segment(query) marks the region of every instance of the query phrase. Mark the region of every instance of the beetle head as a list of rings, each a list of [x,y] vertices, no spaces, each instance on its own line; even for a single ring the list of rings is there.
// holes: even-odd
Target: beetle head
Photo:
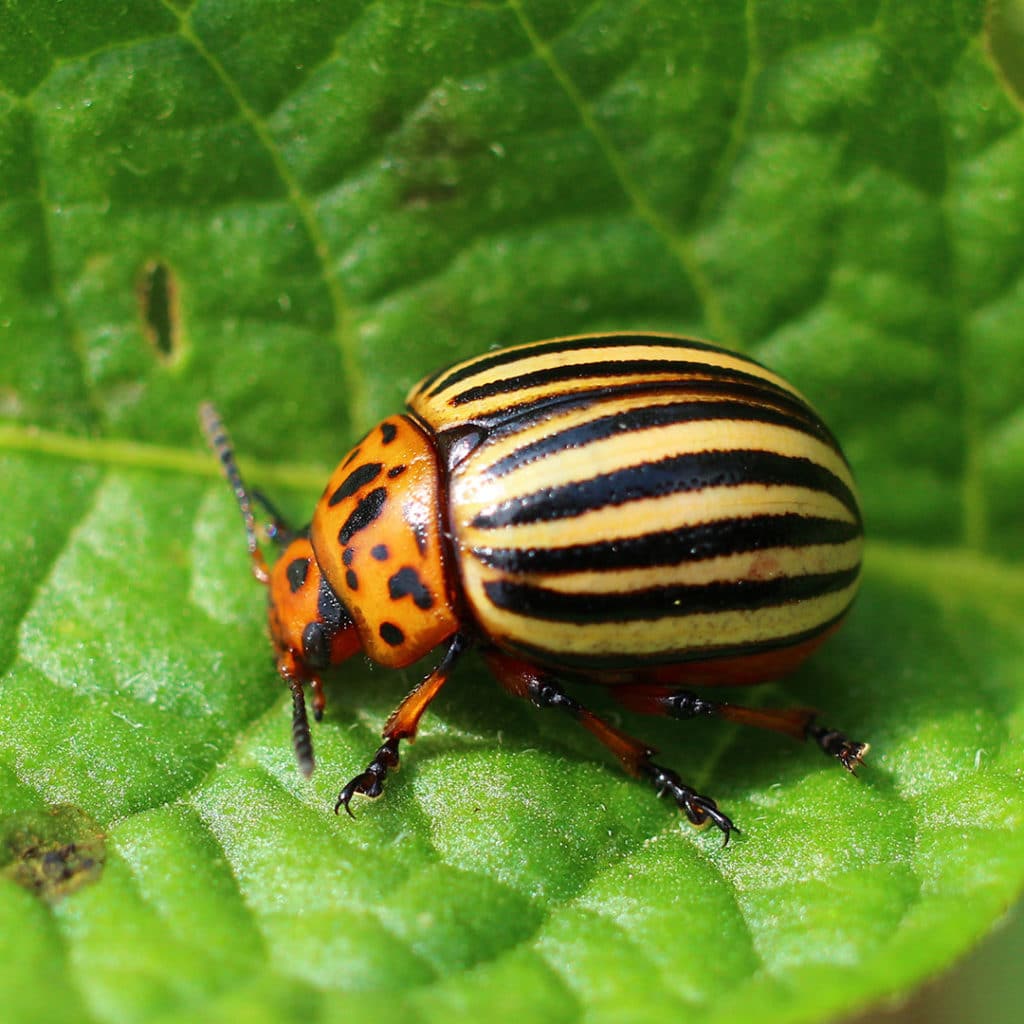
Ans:
[[[231,441],[215,408],[207,403],[200,408],[200,418],[209,444],[216,453],[242,513],[254,577],[269,587],[268,620],[278,671],[291,688],[293,699],[293,743],[299,766],[307,776],[313,772],[314,760],[305,705],[304,686],[308,683],[313,693],[314,717],[321,719],[325,703],[320,673],[348,658],[362,647],[351,616],[321,573],[306,530],[296,533],[285,526],[279,513],[264,496],[247,488],[238,469]],[[273,568],[269,568],[259,545],[253,511],[254,500],[263,506],[272,518],[266,532],[282,551]]]

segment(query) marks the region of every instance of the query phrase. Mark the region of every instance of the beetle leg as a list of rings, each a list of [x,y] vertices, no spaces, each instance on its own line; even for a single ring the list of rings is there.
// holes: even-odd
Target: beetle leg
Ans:
[[[835,757],[851,774],[861,762],[870,744],[851,740],[842,733],[817,724],[817,712],[806,708],[760,709],[705,699],[692,691],[642,685],[622,685],[611,688],[614,697],[625,707],[641,713],[665,716],[683,720],[699,717],[717,717],[740,724],[775,731],[799,740],[812,739],[826,755]]]
[[[805,734],[806,738],[814,740],[826,755],[836,757],[851,774],[856,774],[855,770],[863,761],[863,757],[871,747],[869,743],[849,740],[843,733],[816,724],[814,719],[808,724]]]
[[[731,834],[740,830],[719,810],[714,800],[700,794],[685,784],[674,771],[653,761],[654,748],[618,729],[591,711],[570,695],[548,675],[526,663],[493,651],[484,655],[495,676],[510,693],[531,701],[537,708],[554,708],[567,712],[617,756],[626,772],[635,777],[649,781],[660,796],[669,794],[691,823],[698,827],[713,823],[725,836],[723,846],[728,843]]]
[[[384,742],[378,749],[364,771],[355,777],[341,790],[334,808],[336,814],[343,806],[350,817],[354,817],[349,806],[352,798],[358,793],[375,799],[383,790],[383,783],[389,771],[399,766],[399,743],[402,739],[412,741],[415,737],[419,720],[450,675],[455,664],[468,644],[463,634],[454,634],[447,650],[441,661],[403,700],[388,719],[383,731]]]
[[[314,719],[318,722],[322,721],[324,712],[326,705],[326,698],[324,693],[321,678],[314,676],[309,681],[313,696],[312,702]]]

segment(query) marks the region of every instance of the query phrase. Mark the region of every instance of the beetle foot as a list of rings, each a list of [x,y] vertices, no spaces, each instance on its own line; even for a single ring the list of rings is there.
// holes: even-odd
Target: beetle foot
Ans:
[[[668,793],[694,826],[701,828],[712,822],[724,835],[723,846],[727,846],[732,833],[740,834],[740,830],[733,824],[730,818],[719,811],[716,802],[711,798],[703,796],[684,784],[675,772],[650,761],[644,768],[647,776],[655,788],[659,797]]]
[[[372,798],[380,796],[383,791],[383,783],[390,769],[395,769],[399,765],[398,738],[387,739],[379,748],[371,761],[363,772],[352,779],[341,791],[334,807],[336,815],[343,806],[349,816],[355,818],[349,806],[352,799],[357,793]]]
[[[823,726],[817,726],[812,724],[807,727],[806,736],[815,741],[826,755],[835,757],[852,774],[856,774],[855,769],[863,763],[864,756],[870,748],[869,744],[848,739],[843,733]]]

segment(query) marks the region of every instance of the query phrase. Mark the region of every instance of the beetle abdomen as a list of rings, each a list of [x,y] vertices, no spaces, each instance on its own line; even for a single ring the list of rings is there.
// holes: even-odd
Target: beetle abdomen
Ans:
[[[460,364],[425,382],[410,397],[410,405],[439,435],[474,424],[482,431],[482,442],[450,470],[449,521],[466,601],[487,638],[542,663],[585,672],[633,672],[640,667],[750,658],[783,647],[808,651],[846,612],[857,588],[862,544],[860,512],[850,471],[833,437],[809,404],[783,379],[743,357],[704,344],[657,336],[616,335],[562,339],[509,349]]]

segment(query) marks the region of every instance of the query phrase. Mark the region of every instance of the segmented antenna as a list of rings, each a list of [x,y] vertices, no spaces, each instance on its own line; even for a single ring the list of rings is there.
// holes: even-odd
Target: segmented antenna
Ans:
[[[218,457],[224,474],[234,493],[244,521],[248,548],[252,562],[253,575],[262,583],[269,583],[270,575],[265,559],[259,547],[252,505],[252,497],[243,480],[237,465],[231,440],[215,407],[209,402],[201,404],[199,412],[200,421],[209,446]]]
[[[287,547],[295,537],[295,532],[286,522],[278,509],[263,492],[258,489],[252,489],[251,498],[254,503],[260,505],[270,517],[270,521],[265,527],[266,537],[281,549]]]
[[[289,682],[292,692],[293,702],[292,737],[293,747],[299,768],[306,777],[310,777],[314,770],[315,762],[302,682],[292,678]]]

